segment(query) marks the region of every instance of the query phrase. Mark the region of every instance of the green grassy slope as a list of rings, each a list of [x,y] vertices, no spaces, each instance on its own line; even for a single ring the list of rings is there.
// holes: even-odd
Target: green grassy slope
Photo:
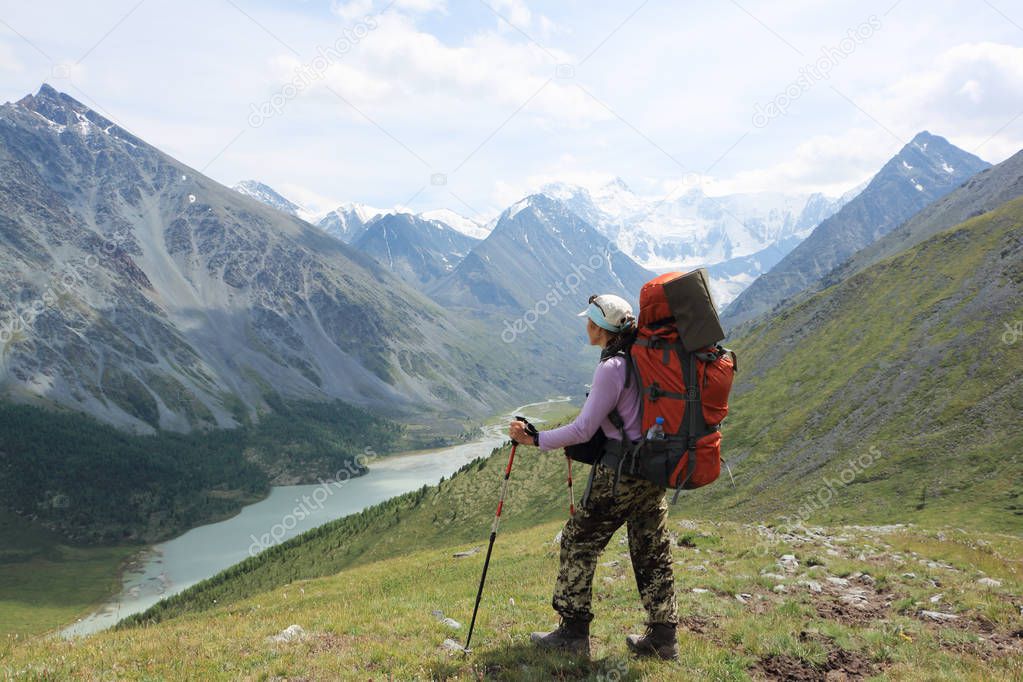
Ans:
[[[0,638],[37,634],[62,623],[66,623],[96,607],[120,588],[119,568],[137,548],[129,546],[97,547],[83,547],[70,545],[58,534],[16,515],[0,511],[0,591]]]
[[[1023,603],[1022,540],[998,535],[861,527],[822,529],[797,537],[776,537],[763,526],[674,520],[676,584],[683,623],[678,664],[628,659],[623,635],[640,627],[643,619],[622,532],[613,538],[596,573],[592,662],[534,651],[527,638],[531,630],[548,628],[556,621],[548,604],[557,569],[556,522],[499,535],[469,657],[442,648],[448,636],[464,642],[484,555],[454,558],[467,544],[450,544],[356,567],[328,577],[293,582],[239,601],[149,627],[115,630],[72,643],[53,640],[0,644],[0,675],[21,679],[384,680],[642,680],[847,679],[940,680],[1016,680],[1023,674],[1019,605]],[[269,638],[296,624],[305,632],[292,642],[274,642]],[[775,562],[782,554],[793,554],[799,564],[789,573]],[[932,622],[924,609],[955,615],[948,624]],[[981,575],[999,582],[992,587],[977,583]],[[522,506],[508,511],[510,521],[523,512]],[[457,628],[441,622],[442,616],[455,619]]]
[[[738,488],[718,484],[708,491],[708,508],[768,518],[780,516],[796,519],[808,512],[813,520],[915,520],[1021,532],[1023,523],[1023,339],[1005,343],[1006,328],[1023,321],[1023,198],[939,234],[932,239],[884,261],[766,321],[735,342],[741,370],[724,430],[727,456],[734,469]]]

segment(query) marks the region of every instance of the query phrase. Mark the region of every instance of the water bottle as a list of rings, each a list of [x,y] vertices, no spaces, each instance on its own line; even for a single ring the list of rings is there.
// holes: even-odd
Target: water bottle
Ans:
[[[663,425],[665,421],[663,417],[658,416],[655,421],[655,422],[649,429],[646,435],[646,440],[665,440],[665,435]]]

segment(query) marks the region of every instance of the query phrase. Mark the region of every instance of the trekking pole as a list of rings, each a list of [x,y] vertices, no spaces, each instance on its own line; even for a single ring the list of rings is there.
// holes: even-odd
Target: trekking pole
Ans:
[[[500,521],[503,504],[507,490],[511,471],[518,443],[513,442],[505,472],[498,504],[490,535],[488,548],[485,559],[472,617],[464,651],[468,653],[471,639],[481,599],[490,560]],[[515,417],[519,421],[526,421],[520,417]]]

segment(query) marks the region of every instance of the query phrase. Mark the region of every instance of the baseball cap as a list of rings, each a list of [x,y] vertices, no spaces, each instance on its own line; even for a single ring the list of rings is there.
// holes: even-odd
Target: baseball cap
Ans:
[[[586,316],[596,324],[602,328],[615,333],[619,333],[630,327],[634,322],[633,307],[624,299],[614,294],[590,295],[588,307],[577,315],[581,317]]]

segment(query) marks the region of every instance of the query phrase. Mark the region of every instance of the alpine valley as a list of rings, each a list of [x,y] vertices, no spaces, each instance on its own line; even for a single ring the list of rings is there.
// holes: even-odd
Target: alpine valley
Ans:
[[[993,166],[933,133],[920,132],[866,182],[840,196],[791,193],[710,194],[695,186],[658,198],[635,192],[621,179],[594,186],[547,183],[491,215],[467,217],[449,208],[372,207],[338,187],[346,203],[318,214],[258,179],[225,186],[182,163],[65,93],[44,84],[37,93],[0,106],[0,631],[0,654],[0,672],[32,679],[506,679],[682,679],[695,669],[708,679],[1019,679],[1023,672],[1023,575],[1020,564],[1023,505],[1023,151]],[[141,549],[266,499],[273,486],[318,482],[345,464],[366,475],[358,457],[495,441],[495,418],[528,401],[568,396],[554,420],[572,418],[596,362],[577,314],[592,293],[615,293],[633,302],[654,273],[706,267],[739,369],[722,431],[727,472],[712,486],[684,493],[669,513],[685,655],[673,669],[631,659],[621,673],[612,643],[640,620],[622,531],[611,540],[593,588],[603,614],[594,629],[594,661],[580,663],[521,649],[528,630],[546,616],[566,508],[564,459],[523,446],[511,473],[506,445],[481,453],[451,476],[292,537],[198,582],[106,632],[70,644],[42,634],[73,621],[119,588],[118,569]],[[507,522],[471,658],[439,644],[468,620],[496,495],[508,484]]]

